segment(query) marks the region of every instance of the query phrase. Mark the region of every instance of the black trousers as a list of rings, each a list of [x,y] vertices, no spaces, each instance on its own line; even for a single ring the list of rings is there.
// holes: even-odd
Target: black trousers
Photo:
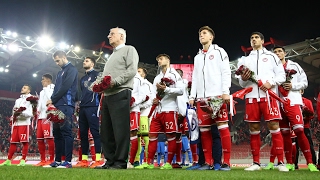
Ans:
[[[107,161],[106,164],[110,166],[120,166],[126,169],[129,150],[130,138],[130,108],[131,90],[124,90],[116,94],[104,97],[102,104],[101,117],[100,136],[104,155]]]
[[[314,145],[312,140],[312,136],[310,128],[304,128],[304,132],[309,142],[310,146],[311,156],[312,154],[312,160],[315,165],[317,164],[316,156],[314,148]],[[297,139],[296,142],[296,146],[297,152],[296,154],[295,165],[298,165],[299,155],[299,145]]]

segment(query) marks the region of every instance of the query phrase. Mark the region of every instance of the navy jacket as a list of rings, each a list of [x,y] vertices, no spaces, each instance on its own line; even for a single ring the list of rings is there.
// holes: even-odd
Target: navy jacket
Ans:
[[[54,91],[51,97],[52,102],[55,107],[64,105],[73,106],[74,108],[75,104],[77,91],[78,81],[78,71],[69,61],[69,63],[62,67],[62,68],[58,73],[56,79],[54,90]]]
[[[96,70],[92,70],[87,72],[86,72],[84,76],[81,78],[80,83],[81,95],[80,100],[81,102],[79,106],[81,107],[88,106],[94,106],[98,107],[99,106],[100,98],[99,94],[91,91],[88,88],[96,79],[99,73],[100,72],[94,71]]]

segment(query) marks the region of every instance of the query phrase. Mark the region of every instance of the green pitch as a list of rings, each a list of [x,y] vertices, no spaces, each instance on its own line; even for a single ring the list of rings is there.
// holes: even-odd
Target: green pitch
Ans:
[[[4,179],[7,180],[12,179],[16,180],[20,179],[37,180],[35,179],[44,180],[60,179],[69,180],[76,179],[83,180],[81,179],[96,180],[101,179],[105,180],[109,179],[120,180],[124,179],[127,180],[154,180],[163,179],[168,180],[172,179],[176,180],[180,180],[217,179],[255,179],[262,179],[273,180],[277,179],[286,180],[286,179],[297,180],[318,179],[320,176],[319,172],[310,172],[306,169],[302,169],[291,172],[280,172],[276,170],[264,170],[252,172],[247,172],[239,168],[227,172],[221,171],[215,171],[211,170],[203,171],[196,170],[190,171],[182,169],[164,170],[157,169],[153,170],[138,170],[134,169],[122,170],[108,170],[88,169],[78,168],[66,169],[48,168],[27,166],[23,167],[11,166],[9,167],[0,167],[0,179]]]

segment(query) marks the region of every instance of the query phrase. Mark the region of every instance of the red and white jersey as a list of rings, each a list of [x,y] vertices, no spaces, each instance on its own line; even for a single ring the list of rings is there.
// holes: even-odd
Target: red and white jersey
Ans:
[[[135,100],[131,107],[131,112],[140,112],[140,108],[139,106],[145,99],[145,95],[143,98],[143,92],[141,88],[142,86],[143,80],[139,74],[137,73],[134,77],[134,81],[133,85],[132,96]]]
[[[271,85],[276,85],[271,90],[277,93],[278,89],[277,85],[281,85],[286,80],[285,76],[285,72],[282,64],[279,58],[273,53],[265,48],[259,50],[252,50],[248,56],[241,58],[238,62],[238,67],[244,65],[250,69],[254,74],[257,80],[261,80],[264,83],[268,81]],[[266,93],[258,88],[256,83],[249,81],[251,80],[243,81],[239,76],[239,83],[241,87],[246,88],[252,86],[253,90],[244,97],[249,98],[259,98],[266,97]]]
[[[155,97],[154,91],[155,93],[154,86],[146,79],[144,79],[142,84],[142,88],[141,89],[143,92],[144,97],[148,96],[149,98],[150,99],[144,102],[139,105],[140,107],[140,116],[148,116],[149,113],[152,105],[152,102]]]
[[[168,68],[164,74],[161,70],[160,73],[154,78],[153,85],[155,90],[157,89],[156,86],[157,83],[160,83],[162,78],[167,78],[173,80],[175,83],[172,85],[171,85],[164,90],[164,95],[159,104],[157,107],[157,108],[156,112],[173,111],[178,111],[178,106],[176,101],[177,97],[183,95],[183,87],[184,87],[181,76],[178,73],[174,68]],[[156,91],[155,94],[157,93]]]
[[[30,102],[26,100],[27,98],[31,96],[31,94],[24,94],[19,96],[21,97],[19,98],[15,101],[15,105],[14,105],[13,109],[17,109],[21,107],[25,107],[26,108],[18,117],[17,115],[17,119],[13,125],[15,126],[19,126],[30,125],[31,123],[31,117],[33,117],[32,108],[32,106]],[[13,113],[12,114],[13,116]]]
[[[180,114],[183,116],[186,116],[187,104],[189,102],[188,97],[188,93],[187,89],[188,85],[188,81],[184,79],[183,80],[183,86],[184,84],[183,91],[183,95],[179,96],[177,96],[178,112]]]
[[[312,101],[306,98],[302,97],[303,105],[304,106],[306,106],[314,115],[314,110],[313,106]],[[315,116],[310,116],[308,117],[304,117],[304,128],[310,128],[310,122],[314,117]]]
[[[304,71],[299,64],[290,60],[287,60],[286,67],[285,69],[290,70],[294,69],[297,73],[292,75],[291,84],[292,84],[292,88],[289,92],[287,97],[291,100],[290,101],[291,105],[301,105],[303,104],[302,100],[302,96],[299,90],[306,89],[308,85],[308,82],[307,77]],[[279,93],[281,97],[283,96],[281,95],[283,94]]]
[[[230,94],[229,88],[231,87],[231,72],[229,64],[229,58],[225,50],[217,45],[213,43],[206,52],[202,50],[195,56],[194,61],[194,68],[192,74],[192,85],[190,94],[189,99],[204,98],[216,96],[220,96],[223,94]]]
[[[39,99],[38,102],[37,111],[39,112],[39,116],[38,119],[46,119],[47,117],[47,112],[46,114],[47,108],[46,104],[48,100],[50,100],[53,93],[54,87],[55,85],[53,84],[48,85],[47,87],[43,87],[43,91],[42,89],[39,95]]]

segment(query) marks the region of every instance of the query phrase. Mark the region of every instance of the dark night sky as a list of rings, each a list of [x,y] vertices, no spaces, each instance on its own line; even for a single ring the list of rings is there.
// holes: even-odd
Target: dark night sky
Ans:
[[[226,50],[232,61],[245,54],[240,49],[240,45],[249,46],[249,38],[252,31],[261,31],[267,40],[271,37],[289,44],[315,38],[320,36],[320,26],[319,21],[320,13],[316,1],[304,1],[285,3],[278,1],[219,1],[215,0],[207,1],[176,0],[166,1],[158,1],[152,0],[136,1],[106,0],[96,1],[66,0],[62,1],[58,0],[49,1],[45,0],[0,0],[0,28],[36,37],[45,33],[51,35],[57,43],[63,40],[71,44],[77,44],[86,49],[92,49],[93,44],[98,44],[107,39],[107,35],[110,28],[118,26],[127,30],[127,44],[135,46],[140,56],[140,61],[155,64],[155,56],[160,53],[166,53],[170,55],[173,62],[178,62],[180,55],[193,57],[201,46],[198,40],[198,30],[201,26],[208,25],[214,29],[216,35],[215,42]]]

